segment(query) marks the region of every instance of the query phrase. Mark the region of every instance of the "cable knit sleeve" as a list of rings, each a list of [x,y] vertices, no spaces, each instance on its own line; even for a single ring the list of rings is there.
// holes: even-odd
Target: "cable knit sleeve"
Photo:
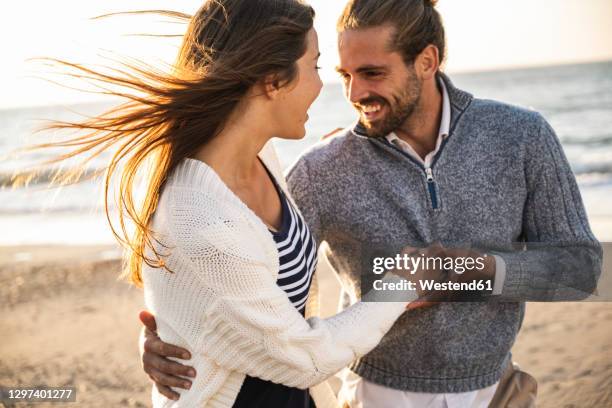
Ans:
[[[205,297],[196,302],[178,293],[172,294],[178,314],[186,313],[182,308],[190,308],[187,313],[197,314],[196,330],[179,333],[197,353],[201,353],[223,368],[294,387],[306,388],[317,384],[341,369],[354,359],[369,352],[379,341],[405,309],[406,302],[357,303],[341,313],[326,319],[314,317],[305,320],[277,285],[272,271],[276,261],[262,250],[261,239],[247,220],[232,215],[226,206],[215,208],[197,201],[198,191],[181,191],[181,199],[171,203],[167,214],[170,236],[174,244],[169,261],[186,280],[183,285],[200,288],[196,293],[206,293]]]
[[[592,294],[596,288],[601,271],[602,259],[602,247],[591,231],[578,186],[560,142],[553,129],[541,116],[537,114],[535,124],[539,127],[525,143],[525,174],[527,189],[527,197],[524,209],[523,236],[526,248],[512,252],[499,253],[505,262],[506,268],[505,280],[500,298],[510,300],[535,301],[560,301],[581,300]]]

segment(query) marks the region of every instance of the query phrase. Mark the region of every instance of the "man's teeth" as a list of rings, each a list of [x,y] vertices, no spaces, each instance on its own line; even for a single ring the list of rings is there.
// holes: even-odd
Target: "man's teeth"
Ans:
[[[381,107],[380,105],[367,105],[369,106],[364,106],[362,110],[366,113],[374,113],[380,111]]]

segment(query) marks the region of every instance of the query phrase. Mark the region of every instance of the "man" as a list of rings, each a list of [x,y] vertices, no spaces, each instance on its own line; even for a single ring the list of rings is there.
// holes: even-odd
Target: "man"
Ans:
[[[493,287],[481,293],[480,302],[444,302],[406,312],[371,353],[353,362],[340,395],[347,402],[369,407],[486,407],[493,401],[501,377],[511,364],[511,350],[524,316],[525,300],[573,300],[585,297],[595,289],[601,266],[601,247],[590,230],[576,182],[554,131],[538,113],[492,101],[480,100],[456,88],[439,69],[445,54],[444,28],[432,0],[356,0],[349,2],[338,23],[340,64],[337,69],[343,80],[347,98],[360,114],[359,123],[314,146],[288,172],[288,182],[293,196],[318,242],[326,241],[329,245],[328,258],[347,290],[346,304],[360,297],[361,274],[372,248],[428,247],[440,243],[448,257],[482,256],[486,261],[483,276],[492,279]],[[176,395],[168,386],[181,386],[188,369],[162,356],[180,357],[181,350],[161,342],[149,329],[143,359],[145,369],[165,395]],[[530,244],[516,251],[517,242]],[[153,326],[150,315],[142,318]]]

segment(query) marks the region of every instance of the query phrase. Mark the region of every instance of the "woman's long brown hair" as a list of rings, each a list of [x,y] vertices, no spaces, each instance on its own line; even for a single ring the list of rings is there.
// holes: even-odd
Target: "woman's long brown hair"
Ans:
[[[104,175],[104,199],[106,215],[114,235],[127,251],[127,261],[121,276],[141,287],[143,262],[152,267],[165,267],[162,257],[153,244],[155,238],[150,223],[167,177],[184,158],[192,156],[199,148],[221,132],[227,119],[250,89],[259,82],[271,77],[280,84],[289,84],[297,75],[296,61],[306,52],[306,35],[313,25],[314,9],[298,0],[207,0],[194,16],[168,11],[156,10],[152,12],[189,21],[173,72],[165,73],[148,66],[129,64],[108,74],[77,64],[54,59],[50,60],[69,70],[69,75],[101,84],[103,93],[124,98],[126,102],[96,117],[80,122],[54,122],[45,128],[76,130],[80,135],[62,141],[40,144],[32,148],[71,148],[69,152],[51,160],[57,162],[86,154],[83,164],[111,148],[115,149]],[[109,210],[112,181],[116,176],[119,182],[116,197],[119,208],[119,231],[113,224]],[[141,203],[135,201],[135,181],[141,173],[147,188]],[[128,219],[134,224],[135,232],[130,234],[126,224]]]

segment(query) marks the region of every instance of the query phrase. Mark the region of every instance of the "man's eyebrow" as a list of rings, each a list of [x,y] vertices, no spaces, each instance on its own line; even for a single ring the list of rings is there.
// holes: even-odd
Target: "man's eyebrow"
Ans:
[[[366,71],[377,71],[375,70],[382,71],[380,70],[384,71],[388,70],[388,66],[384,65],[366,65],[364,66],[360,66],[356,71],[360,73]]]
[[[319,51],[316,56],[315,55],[314,59],[318,59],[321,55],[321,54]]]
[[[358,67],[357,70],[358,73],[361,73],[365,71],[369,71],[380,70],[384,71],[388,70],[388,66],[386,65],[366,65]],[[339,73],[343,73],[345,72],[341,67],[337,66],[336,65],[335,70]]]

